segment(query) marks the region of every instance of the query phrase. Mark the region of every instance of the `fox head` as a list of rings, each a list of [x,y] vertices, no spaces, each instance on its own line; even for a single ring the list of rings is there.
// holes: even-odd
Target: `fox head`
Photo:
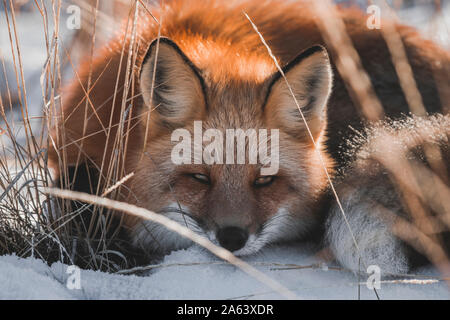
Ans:
[[[141,67],[140,84],[144,109],[141,129],[145,142],[136,157],[135,177],[130,185],[131,193],[129,201],[169,217],[238,255],[244,255],[256,252],[267,243],[300,238],[314,226],[317,220],[313,208],[320,192],[326,187],[326,177],[323,165],[329,166],[331,160],[322,151],[322,158],[318,153],[322,148],[326,123],[326,107],[332,84],[332,73],[328,56],[324,46],[314,46],[301,53],[279,73],[267,53],[240,54],[223,45],[215,44],[215,49],[207,48],[209,43],[183,44],[182,49],[167,37],[151,42]],[[190,246],[190,241],[150,221],[138,221],[131,227],[136,243],[148,250],[166,251]],[[244,136],[244,161],[238,162],[239,144],[227,150],[227,143],[234,142],[234,138],[227,141],[230,128]],[[272,163],[250,161],[253,149],[265,144]],[[173,161],[174,150],[182,139],[187,139],[189,150],[185,150],[183,161]],[[208,147],[213,140],[221,138],[212,153],[219,161],[207,161]],[[256,145],[251,143],[250,130],[259,133],[262,128],[267,130],[267,136],[258,135]],[[264,174],[262,169],[272,166],[272,172]],[[205,134],[199,141],[197,131]]]

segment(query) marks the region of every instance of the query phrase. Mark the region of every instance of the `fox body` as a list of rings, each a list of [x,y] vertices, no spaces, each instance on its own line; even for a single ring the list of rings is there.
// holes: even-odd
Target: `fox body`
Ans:
[[[344,172],[334,182],[347,218],[346,222],[336,202],[330,206],[325,229],[325,241],[340,263],[352,270],[357,270],[360,266],[360,257],[355,247],[354,240],[359,245],[362,259],[366,265],[378,265],[384,275],[407,272],[411,266],[417,266],[428,261],[417,252],[427,252],[427,248],[420,238],[425,234],[442,245],[445,250],[449,251],[448,231],[445,227],[445,216],[449,209],[449,203],[446,199],[445,190],[449,190],[450,154],[450,115],[437,115],[425,117],[406,117],[402,120],[382,122],[365,128],[364,138],[355,135],[349,142],[353,160],[346,165]],[[433,175],[429,165],[439,159],[442,167],[437,176]],[[433,155],[424,151],[431,145],[440,151]],[[412,199],[419,194],[420,204],[411,207]],[[416,213],[426,212],[427,218]],[[401,175],[407,179],[402,181]],[[434,226],[429,225],[430,220]]]
[[[134,35],[121,33],[96,54],[92,62],[86,61],[77,72],[77,78],[65,88],[59,120],[52,132],[53,146],[48,157],[63,181],[64,170],[59,169],[58,162],[71,167],[84,163],[98,170],[100,183],[108,186],[115,183],[105,181],[115,172],[117,180],[130,173],[135,174],[124,183],[118,198],[165,215],[179,222],[239,255],[252,254],[267,244],[277,241],[299,239],[313,235],[324,222],[329,201],[324,165],[331,176],[347,162],[343,142],[365,125],[334,65],[333,52],[326,48],[316,23],[318,18],[310,11],[306,2],[272,1],[172,1],[164,8],[149,8],[162,23],[161,27],[147,14],[138,17]],[[279,129],[279,167],[276,175],[261,175],[261,164],[237,164],[173,163],[171,153],[178,141],[173,141],[172,132],[181,128],[194,135],[194,121],[201,121],[202,130],[215,129],[224,132],[228,129]],[[341,9],[339,13],[370,77],[387,115],[394,118],[409,111],[381,32],[367,29],[365,16],[356,9]],[[397,26],[424,101],[430,112],[444,112],[439,98],[448,96],[449,54],[432,43],[423,39],[410,27]],[[190,242],[154,223],[125,216],[124,224],[135,244],[149,251],[167,251],[189,246]],[[247,13],[258,27],[280,64],[310,128],[309,134],[288,86],[243,11]],[[314,146],[313,140],[322,155],[322,160]],[[436,81],[445,84],[438,88]]]

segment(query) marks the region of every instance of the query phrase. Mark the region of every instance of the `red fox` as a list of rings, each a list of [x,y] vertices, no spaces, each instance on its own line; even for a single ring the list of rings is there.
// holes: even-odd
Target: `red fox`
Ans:
[[[307,1],[211,1],[184,1],[172,0],[163,9],[157,6],[148,8],[161,22],[161,27],[147,14],[137,17],[136,35],[121,33],[105,47],[97,52],[92,63],[86,61],[77,72],[77,78],[64,89],[58,123],[51,132],[53,144],[49,152],[49,161],[61,177],[67,172],[59,168],[61,162],[70,167],[82,163],[98,170],[100,184],[113,184],[106,179],[115,174],[117,180],[133,172],[133,177],[126,181],[117,198],[168,216],[238,255],[252,254],[272,242],[302,239],[316,235],[324,225],[329,204],[328,183],[323,162],[331,176],[347,163],[345,142],[366,125],[334,65],[333,52],[326,45],[317,26],[317,16],[310,11]],[[388,117],[397,118],[408,112],[408,107],[380,30],[366,28],[366,16],[357,9],[338,9],[349,34]],[[450,54],[429,41],[422,39],[414,29],[398,24],[397,29],[400,34],[425,104],[430,113],[445,112],[441,97],[449,96]],[[245,136],[250,130],[277,130],[278,143],[273,136],[265,140],[278,148],[277,171],[269,175],[261,174],[264,163],[214,162],[210,164],[196,160],[213,136],[226,135],[228,129],[240,129]],[[191,245],[190,241],[151,222],[125,217],[123,223],[134,243],[148,251],[166,252]],[[277,58],[304,114],[316,146],[322,151],[323,163],[316,151],[287,85],[257,34],[242,12],[247,13],[258,28]],[[174,149],[187,132],[192,138],[189,148],[177,164],[173,160]],[[250,133],[244,143],[249,159],[251,152]],[[198,128],[205,134],[199,144],[194,137]],[[215,155],[223,151],[223,143],[216,144]],[[92,84],[86,101],[89,74]],[[204,139],[207,132],[213,132],[209,141]],[[335,254],[354,254],[336,249]],[[174,140],[173,132],[180,129],[178,138]],[[337,257],[343,264],[350,259]]]

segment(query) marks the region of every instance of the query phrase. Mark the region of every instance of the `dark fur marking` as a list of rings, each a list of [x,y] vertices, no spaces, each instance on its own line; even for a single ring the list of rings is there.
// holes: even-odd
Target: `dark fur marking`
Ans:
[[[155,78],[154,99],[157,103],[156,104],[157,106],[161,102],[161,106],[155,109],[162,115],[169,117],[174,114],[174,111],[169,108],[160,108],[165,104],[170,106],[170,101],[166,99],[162,98],[158,91],[162,90],[168,90],[168,85],[164,81],[164,67],[160,64],[157,63]],[[159,37],[159,43],[163,43],[168,45],[172,47],[183,60],[190,68],[197,77],[200,83],[202,90],[206,110],[208,110],[208,106],[206,96],[206,88],[203,77],[201,75],[201,70],[197,68],[187,56],[183,52],[178,46],[175,42],[166,37]],[[152,62],[148,60],[150,60],[158,42],[158,38],[152,41],[148,48],[140,69],[140,72],[142,72],[142,67],[146,64]]]
[[[282,68],[283,73],[285,74],[299,63],[317,52],[321,51],[326,52],[326,48],[321,45],[315,45],[303,51],[295,58],[290,62]],[[273,87],[276,82],[282,77],[281,73],[277,70],[270,78],[270,84],[268,87],[263,104],[263,110],[265,109],[267,102]]]

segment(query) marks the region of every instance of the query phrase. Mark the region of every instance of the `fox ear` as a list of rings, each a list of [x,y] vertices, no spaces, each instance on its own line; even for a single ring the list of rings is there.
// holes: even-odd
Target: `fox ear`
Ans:
[[[156,121],[161,120],[160,123],[173,127],[180,126],[187,121],[192,120],[200,116],[205,106],[205,101],[203,89],[203,81],[198,71],[194,65],[174,42],[167,38],[161,37],[158,45],[158,39],[155,39],[150,45],[142,64],[140,76],[140,85],[141,91],[145,105],[151,108],[151,112],[156,112],[157,117],[151,117]]]
[[[326,104],[331,91],[332,83],[332,72],[330,63],[326,49],[318,45],[310,48],[304,51],[291,62],[282,69],[291,89],[292,93],[291,92],[283,76],[279,73],[274,76],[270,85],[267,101],[265,107],[266,120],[274,127],[278,127],[287,133],[297,137],[301,136],[309,138],[305,125],[292,94],[294,94],[295,97],[315,140],[317,140],[325,128],[326,120]]]

